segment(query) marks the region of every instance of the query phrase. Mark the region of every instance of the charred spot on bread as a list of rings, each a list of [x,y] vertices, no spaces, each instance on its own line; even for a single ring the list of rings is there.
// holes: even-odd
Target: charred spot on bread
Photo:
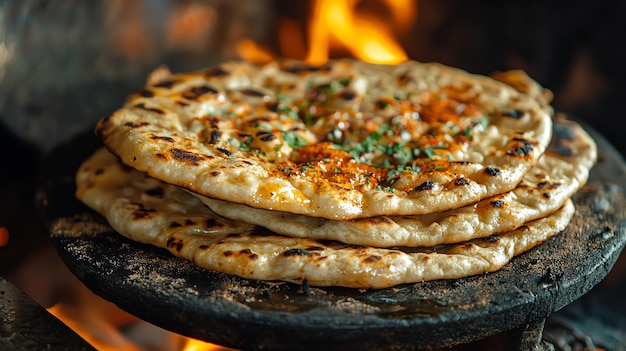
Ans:
[[[534,145],[531,141],[521,138],[513,138],[512,140],[516,142],[517,142],[512,149],[507,150],[505,154],[512,156],[526,156],[530,154],[533,150],[534,149]]]
[[[171,137],[165,136],[152,135],[150,138],[153,140],[160,140],[170,142],[172,143],[175,142],[175,139]]]
[[[544,181],[537,184],[537,186],[538,189],[555,189],[561,186],[561,183],[556,182]]]
[[[243,94],[247,96],[254,97],[265,97],[267,94],[258,90],[249,88],[245,88],[247,89],[242,89],[239,91]]]
[[[166,245],[169,248],[174,249],[177,251],[181,251],[184,245],[184,243],[182,240],[172,237],[168,239]]]
[[[434,182],[430,180],[427,180],[414,188],[415,191],[424,191],[433,189],[434,185]]]
[[[297,74],[316,72],[327,70],[330,70],[330,67],[327,65],[321,65],[319,66],[306,64],[304,63],[299,63],[290,66],[285,69],[287,72]]]
[[[193,164],[194,165],[198,165],[201,160],[202,162],[205,158],[204,156],[188,151],[177,148],[173,148],[169,150],[171,154],[175,159],[182,161]]]
[[[221,77],[228,76],[230,73],[220,66],[212,68],[211,68],[205,71],[204,74],[205,76],[210,78],[213,77]]]
[[[491,167],[486,167],[484,171],[485,171],[485,173],[491,176],[498,176],[501,174],[501,170],[499,168]]]
[[[227,149],[220,147],[219,147],[216,149],[225,155],[228,156],[232,156],[233,153]]]
[[[157,211],[154,209],[148,209],[144,207],[144,204],[140,203],[133,203],[133,204],[136,208],[132,213],[132,219],[134,220],[147,219],[151,217],[153,212],[154,213]]]
[[[503,200],[499,200],[499,199],[491,202],[491,204],[493,207],[500,208],[504,206],[505,202]]]
[[[133,128],[137,128],[146,126],[151,125],[147,122],[136,122],[138,123],[132,122],[127,122],[123,125]]]
[[[501,112],[500,114],[503,116],[508,117],[514,119],[519,119],[523,117],[524,116],[524,112],[519,110],[512,109],[510,110],[506,110]]]
[[[179,228],[183,226],[179,223],[175,221],[171,223],[170,222],[169,228]]]
[[[484,240],[489,243],[497,243],[501,240],[500,236],[493,234],[495,235],[491,235],[485,238]]]
[[[297,249],[290,249],[286,251],[283,252],[282,255],[287,257],[292,256],[310,256],[313,254],[311,253],[305,249],[295,248]]]
[[[203,86],[199,86],[193,87],[184,92],[183,92],[182,96],[187,99],[190,100],[195,100],[202,96],[206,94],[218,94],[218,92],[215,88],[205,85],[201,85]]]
[[[457,186],[462,186],[467,185],[471,183],[471,180],[467,178],[463,177],[459,177],[461,178],[457,178],[454,180],[454,184]]]
[[[381,256],[377,255],[370,255],[364,259],[365,262],[370,263],[374,263],[379,261],[383,258]]]
[[[210,133],[209,144],[212,145],[217,144],[219,141],[221,137],[222,133],[218,130],[213,129]]]
[[[162,110],[158,108],[152,107],[148,107],[144,104],[146,103],[139,103],[135,105],[136,108],[151,112],[161,115],[163,115],[165,112]]]
[[[224,227],[224,224],[216,219],[214,218],[209,218],[204,221],[204,227],[207,229],[211,230],[218,229]]]
[[[346,90],[347,91],[343,91],[339,96],[341,98],[347,101],[348,101],[352,100],[356,98],[356,93],[352,91]]]

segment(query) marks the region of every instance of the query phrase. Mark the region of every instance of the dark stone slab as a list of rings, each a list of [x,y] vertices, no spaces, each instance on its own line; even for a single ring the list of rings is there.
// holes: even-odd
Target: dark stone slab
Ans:
[[[309,287],[280,282],[252,281],[198,268],[189,262],[172,256],[163,250],[129,241],[111,230],[103,218],[74,200],[72,177],[51,180],[39,194],[39,203],[52,231],[52,239],[66,264],[93,291],[133,314],[154,324],[181,334],[226,346],[245,349],[276,349],[375,350],[379,349],[404,350],[445,347],[469,342],[510,330],[538,334],[541,328],[527,328],[533,325],[541,326],[546,317],[584,295],[607,275],[615,263],[626,242],[625,193],[626,172],[623,160],[611,146],[596,135],[600,148],[600,158],[588,184],[575,197],[577,212],[571,223],[561,234],[513,260],[500,271],[461,279],[419,283],[378,290]],[[526,338],[511,347],[526,348],[533,338]]]

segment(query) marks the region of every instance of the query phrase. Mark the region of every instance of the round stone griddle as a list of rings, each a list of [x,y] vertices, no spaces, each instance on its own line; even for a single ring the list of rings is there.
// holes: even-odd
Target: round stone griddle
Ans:
[[[140,318],[177,333],[234,348],[255,349],[394,350],[431,349],[461,344],[540,321],[584,294],[604,278],[612,268],[626,242],[624,186],[626,182],[626,168],[620,155],[599,135],[592,133],[599,147],[599,160],[591,175],[589,183],[575,196],[576,214],[564,232],[514,259],[500,271],[461,279],[426,282],[378,290],[339,288],[318,288],[282,282],[253,281],[202,269],[161,249],[128,240],[113,231],[102,217],[85,207],[74,198],[73,175],[79,162],[95,148],[75,145],[86,143],[83,139],[71,142],[56,155],[63,154],[66,160],[75,153],[76,159],[61,166],[66,170],[48,177],[38,194],[38,203],[50,228],[52,240],[69,268],[94,292]]]

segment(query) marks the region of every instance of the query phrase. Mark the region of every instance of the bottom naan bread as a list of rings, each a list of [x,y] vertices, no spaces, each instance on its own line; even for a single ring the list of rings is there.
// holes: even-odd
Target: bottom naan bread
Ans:
[[[133,240],[167,249],[174,255],[187,259],[202,267],[251,279],[280,280],[301,283],[306,281],[313,286],[339,286],[363,288],[383,288],[405,283],[411,283],[430,280],[458,278],[498,270],[515,256],[530,249],[563,230],[573,215],[574,207],[571,200],[550,216],[530,222],[514,231],[460,243],[426,248],[381,248],[349,245],[338,242],[285,237],[257,227],[221,218],[206,207],[197,198],[178,188],[156,180],[124,166],[105,149],[101,149],[82,164],[77,175],[77,197],[105,217],[116,231]]]

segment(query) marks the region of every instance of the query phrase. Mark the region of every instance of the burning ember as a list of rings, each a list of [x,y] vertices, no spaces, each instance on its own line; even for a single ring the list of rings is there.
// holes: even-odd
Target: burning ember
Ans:
[[[9,234],[8,229],[4,227],[0,227],[0,247],[5,246],[9,243]]]

